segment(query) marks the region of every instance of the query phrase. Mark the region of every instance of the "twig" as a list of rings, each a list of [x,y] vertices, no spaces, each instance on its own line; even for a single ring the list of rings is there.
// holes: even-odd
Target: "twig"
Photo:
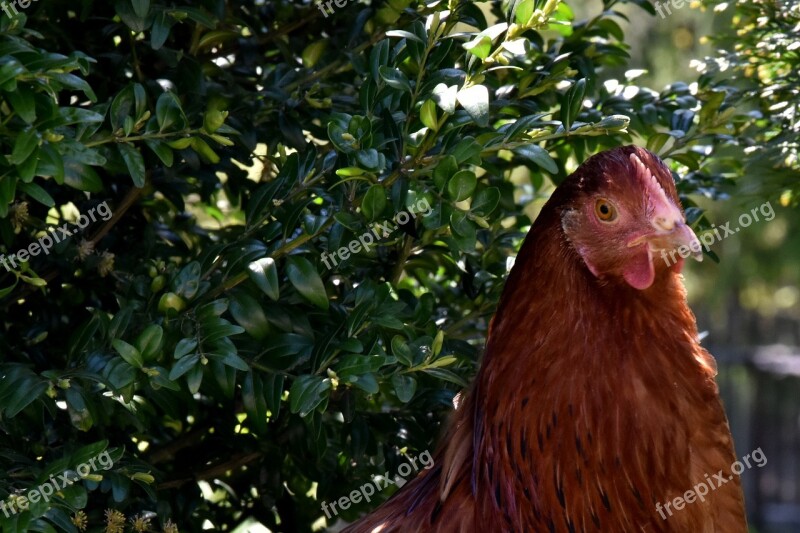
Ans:
[[[167,481],[158,485],[157,490],[165,490],[174,488],[178,488],[187,483],[205,480],[222,476],[227,472],[246,465],[263,456],[262,452],[251,452],[236,456],[229,461],[220,464],[214,465],[209,468],[190,477]]]

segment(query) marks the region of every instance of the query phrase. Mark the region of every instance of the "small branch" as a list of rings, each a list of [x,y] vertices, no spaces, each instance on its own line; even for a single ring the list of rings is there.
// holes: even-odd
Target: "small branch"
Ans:
[[[209,467],[208,469],[198,473],[191,477],[172,480],[162,483],[157,486],[157,490],[166,490],[180,487],[187,483],[201,481],[224,476],[228,471],[237,469],[250,463],[262,457],[262,452],[252,452],[237,455],[229,461]]]
[[[404,245],[395,264],[392,275],[391,284],[396,287],[404,270],[406,262],[414,247],[413,240],[410,236],[406,235],[404,239]]]
[[[182,450],[191,446],[199,441],[209,430],[210,426],[199,427],[194,428],[188,432],[181,435],[175,440],[161,448],[155,450],[146,456],[149,463],[154,465],[174,458],[176,454]]]
[[[134,187],[135,188],[130,189],[120,204],[115,209],[111,218],[91,237],[90,241],[93,247],[102,239],[139,198],[143,189]]]

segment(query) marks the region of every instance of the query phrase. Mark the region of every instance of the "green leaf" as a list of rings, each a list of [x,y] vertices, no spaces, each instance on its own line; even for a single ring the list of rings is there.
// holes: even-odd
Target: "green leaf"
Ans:
[[[425,126],[434,131],[438,131],[438,119],[436,115],[436,103],[432,100],[426,100],[421,107],[420,114],[420,119]]]
[[[363,175],[365,172],[365,170],[358,167],[342,167],[344,168],[337,169],[336,172],[337,175],[343,177],[354,177]]]
[[[27,183],[32,182],[38,165],[40,148],[37,146],[27,159],[21,164],[17,166],[17,172],[20,180]]]
[[[472,201],[470,209],[471,212],[479,216],[488,216],[497,206],[499,202],[501,194],[497,187],[490,187],[481,190],[476,194]]]
[[[466,213],[457,209],[452,214],[450,218],[451,228],[457,235],[470,237],[474,237],[475,233],[475,228],[468,218]]]
[[[383,39],[374,46],[370,53],[370,68],[372,76],[372,79],[376,81],[380,79],[380,67],[388,64],[390,48],[390,43],[389,39]]]
[[[448,181],[458,170],[458,162],[453,155],[448,155],[442,159],[434,170],[433,176],[436,187],[443,192]]]
[[[101,322],[95,314],[90,319],[84,322],[83,324],[73,331],[69,338],[68,345],[69,346],[68,353],[70,359],[78,356],[85,350],[97,333]]]
[[[436,335],[431,345],[431,351],[434,356],[438,356],[442,349],[444,340],[444,330],[439,330]]]
[[[165,166],[170,167],[173,165],[174,159],[174,155],[172,149],[166,144],[160,141],[146,138],[145,143],[159,158],[163,162]]]
[[[356,161],[360,167],[373,172],[380,172],[385,166],[385,157],[374,148],[359,150],[355,155]]]
[[[39,160],[36,173],[40,176],[45,177],[52,177],[57,184],[64,185],[64,161],[62,156],[51,144],[45,144],[40,148],[39,155]]]
[[[125,24],[135,33],[140,33],[146,31],[149,25],[147,17],[139,16],[135,10],[131,0],[116,0],[114,3],[114,7],[121,20]]]
[[[317,63],[326,49],[328,44],[326,39],[321,39],[307,45],[303,51],[301,57],[302,57],[303,65],[307,68],[313,68]]]
[[[484,127],[488,125],[489,117],[489,93],[487,88],[482,85],[476,85],[460,90],[457,94],[458,101],[476,123],[480,126]]]
[[[380,389],[374,374],[370,373],[359,376],[353,383],[355,386],[363,390],[368,394],[374,394],[378,393]]]
[[[417,382],[415,378],[411,376],[400,374],[396,374],[391,377],[391,382],[394,388],[395,393],[400,401],[407,404],[413,397],[417,386]]]
[[[84,398],[80,391],[73,387],[69,387],[65,392],[65,398],[71,423],[81,431],[88,431],[93,426],[93,418],[87,406]]]
[[[131,0],[134,11],[138,17],[142,18],[146,17],[149,11],[150,5],[150,0]]]
[[[184,338],[177,343],[174,352],[174,358],[179,359],[195,351],[198,345],[197,339],[193,338]]]
[[[130,174],[135,187],[142,188],[145,184],[145,167],[143,157],[139,149],[127,143],[120,143],[117,146]]]
[[[265,398],[267,403],[267,408],[270,410],[273,417],[277,417],[281,407],[281,399],[283,395],[283,388],[285,379],[282,374],[275,373],[263,377]]]
[[[395,335],[392,339],[391,344],[392,353],[403,365],[410,367],[413,365],[413,354],[410,347],[408,345],[405,338],[399,335]]]
[[[19,134],[14,142],[14,147],[10,156],[7,158],[10,164],[15,165],[20,165],[25,162],[38,146],[39,141],[38,130],[31,128]]]
[[[181,104],[177,97],[174,93],[168,91],[161,94],[156,105],[156,117],[160,132],[169,131],[180,131],[187,127],[187,121],[182,109]]]
[[[204,321],[210,318],[219,317],[228,310],[229,302],[226,298],[221,298],[200,306],[197,308],[196,315],[199,320]]]
[[[231,336],[240,334],[244,332],[244,328],[232,324],[226,320],[215,317],[208,317],[202,324],[202,342],[208,343]]]
[[[30,90],[16,90],[18,91],[9,92],[4,95],[7,98],[14,110],[26,123],[31,124],[36,121],[36,113],[34,92]]]
[[[5,218],[8,213],[8,206],[14,201],[15,197],[18,180],[14,179],[0,179],[0,217]]]
[[[479,165],[480,163],[480,154],[482,150],[482,146],[476,142],[473,137],[468,136],[461,139],[457,145],[451,149],[451,153],[459,164],[465,163]]]
[[[142,356],[139,351],[135,347],[120,339],[115,339],[111,341],[114,348],[127,363],[137,368],[142,368],[144,363]]]
[[[220,159],[219,155],[202,139],[199,137],[194,137],[192,140],[192,148],[204,159],[211,164],[215,164],[219,163]]]
[[[355,354],[348,354],[341,358],[334,368],[337,375],[342,378],[346,378],[350,376],[356,376],[376,371],[386,364],[386,357],[378,355],[370,356]]]
[[[83,446],[72,454],[70,464],[77,465],[88,461],[92,458],[97,456],[109,447],[109,440],[105,439]]]
[[[290,390],[289,396],[290,404],[290,411],[304,418],[325,400],[327,399],[331,385],[330,379],[320,377],[315,375],[304,375],[296,378]]]
[[[287,264],[286,268],[288,277],[290,282],[301,295],[310,302],[321,309],[327,310],[329,306],[328,297],[322,280],[313,265],[306,258],[295,256],[287,258]]]
[[[83,191],[97,193],[103,189],[103,185],[97,172],[89,165],[79,163],[73,160],[69,159],[64,161],[64,183],[73,188]]]
[[[660,151],[671,138],[670,134],[664,133],[656,133],[649,138],[646,145],[646,148],[654,153],[659,154]]]
[[[67,73],[50,73],[51,77],[65,86],[71,88],[82,91],[92,102],[97,102],[97,97],[89,84],[83,79],[73,74]]]
[[[488,35],[482,35],[478,34],[472,41],[463,44],[463,48],[475,56],[483,60],[487,58],[491,52],[492,40]]]
[[[455,113],[456,101],[457,103],[458,88],[456,85],[448,86],[443,83],[437,84],[432,93],[432,98],[442,110],[449,114]]]
[[[328,124],[328,136],[331,141],[337,150],[348,154],[354,152],[358,145],[358,141],[339,124],[331,120]]]
[[[136,380],[137,370],[122,359],[112,359],[103,370],[103,374],[107,381],[111,389],[121,394]]]
[[[248,424],[252,424],[258,433],[262,434],[267,432],[267,406],[262,379],[260,375],[256,375],[253,371],[249,371],[245,376],[242,386],[242,402],[248,417]]]
[[[200,278],[202,271],[200,264],[196,261],[192,261],[182,269],[174,283],[175,291],[187,299],[192,299],[198,292],[200,284]]]
[[[192,394],[196,394],[199,390],[202,383],[203,377],[203,365],[196,365],[188,370],[186,374],[186,381],[188,390]]]
[[[29,196],[38,202],[46,206],[51,207],[55,206],[55,200],[40,186],[34,183],[27,183],[19,182],[19,188]]]
[[[454,201],[458,202],[466,199],[470,197],[476,188],[477,180],[475,173],[467,170],[463,170],[456,173],[449,181],[447,187],[448,194]]]
[[[426,365],[426,368],[435,368],[447,366],[451,365],[457,361],[456,357],[450,355],[448,356],[444,356]]]
[[[255,298],[244,292],[236,292],[231,296],[230,311],[237,323],[244,328],[247,333],[258,340],[263,340],[270,332],[270,326],[265,313],[263,309]]]
[[[51,128],[52,127],[63,126],[75,124],[89,125],[94,124],[99,124],[103,122],[104,118],[102,114],[85,109],[73,107],[62,107],[58,109],[58,117],[43,121],[39,126],[40,130],[45,127]],[[89,152],[89,150],[81,149],[85,152]],[[89,161],[82,161],[87,163]]]
[[[0,87],[6,85],[9,81],[26,72],[25,68],[15,57],[4,57],[4,62],[0,68]],[[10,90],[16,90],[16,84]]]
[[[237,355],[232,353],[230,353],[225,355],[222,359],[222,363],[225,365],[241,371],[246,372],[250,370],[250,368],[244,360]]]
[[[273,258],[269,257],[265,257],[252,262],[248,266],[248,274],[251,280],[271,299],[275,301],[279,300],[279,285],[277,267]]]
[[[556,163],[547,151],[535,144],[531,144],[520,148],[515,151],[527,157],[537,165],[551,174],[558,174],[558,168]]]
[[[453,371],[442,368],[428,368],[423,370],[427,374],[432,376],[439,380],[451,382],[463,388],[470,386],[466,381]]]
[[[155,16],[151,30],[151,48],[154,50],[158,50],[162,48],[169,36],[171,28],[174,23],[173,19],[169,17],[166,11],[160,11]]]
[[[522,0],[517,3],[515,10],[515,22],[519,25],[526,26],[532,15],[534,10],[534,0]]]
[[[29,405],[36,400],[49,388],[46,382],[33,377],[29,377],[19,384],[8,400],[4,401],[5,415],[8,418],[12,418],[18,414]]]
[[[169,374],[169,379],[173,381],[176,380],[188,372],[197,365],[200,359],[200,355],[196,353],[188,357],[184,357],[178,360],[173,366]]]
[[[393,37],[404,38],[421,43],[422,44],[428,44],[419,37],[410,32],[402,30],[391,30],[384,33],[388,37]]]
[[[569,131],[574,120],[578,116],[582,109],[586,88],[586,82],[585,78],[581,78],[574,84],[569,89],[561,100],[561,104],[560,117],[565,130]]]
[[[182,150],[187,148],[191,146],[193,142],[194,137],[182,137],[166,143],[170,148],[178,150]]]
[[[264,348],[264,360],[268,361],[271,367],[287,370],[296,365],[302,363],[308,359],[314,344],[311,338],[291,333],[270,336],[268,345]]]
[[[11,293],[16,287],[19,281],[18,277],[17,279],[14,280],[13,284],[7,287],[3,288],[0,289],[0,299],[5,297]]]
[[[396,68],[385,66],[380,66],[379,72],[382,79],[392,88],[408,92],[411,92],[411,87],[407,78],[403,72]]]
[[[56,526],[66,533],[79,533],[79,531],[73,524],[69,515],[62,509],[52,507],[47,510],[44,516]]]
[[[135,341],[135,346],[144,361],[148,362],[154,359],[160,354],[163,334],[163,330],[160,325],[150,324],[141,332]]]
[[[218,21],[216,18],[208,14],[206,10],[202,8],[188,7],[181,7],[180,10],[188,15],[190,19],[212,30],[216,28]]]
[[[115,132],[122,128],[127,118],[131,117],[134,111],[135,105],[135,99],[133,85],[128,85],[115,96],[110,107],[109,116],[113,131]]]
[[[158,366],[152,366],[149,370],[148,375],[151,385],[156,390],[159,388],[164,388],[175,391],[180,391],[180,386],[176,383],[168,378],[169,372],[164,367]]]
[[[362,200],[361,207],[362,212],[368,221],[373,221],[380,218],[386,207],[387,202],[385,189],[380,185],[372,185],[367,191]]]

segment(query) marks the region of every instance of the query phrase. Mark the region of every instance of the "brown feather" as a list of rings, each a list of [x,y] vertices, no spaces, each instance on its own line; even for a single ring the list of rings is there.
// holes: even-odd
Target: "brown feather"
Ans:
[[[594,276],[561,228],[563,215],[577,201],[605,188],[628,189],[629,197],[648,193],[637,189],[631,154],[643,162],[671,201],[680,206],[671,175],[657,157],[640,148],[622,147],[592,157],[557,188],[532,227],[510,273],[488,337],[484,359],[474,385],[453,417],[432,469],[421,474],[375,512],[347,528],[347,532],[472,532],[497,531],[710,532],[739,533],[747,530],[740,484],[729,468],[735,459],[729,428],[718,395],[713,358],[700,346],[694,316],[688,307],[680,275],[676,268],[658,267],[654,283],[642,291],[612,278]],[[663,520],[656,510],[656,502],[666,503],[721,470],[729,482]]]

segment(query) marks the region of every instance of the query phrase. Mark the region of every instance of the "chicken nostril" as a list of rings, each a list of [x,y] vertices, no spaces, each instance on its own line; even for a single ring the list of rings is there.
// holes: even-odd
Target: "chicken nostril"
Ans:
[[[666,231],[671,231],[675,226],[675,221],[659,216],[654,219],[654,224],[658,230],[659,229]]]

